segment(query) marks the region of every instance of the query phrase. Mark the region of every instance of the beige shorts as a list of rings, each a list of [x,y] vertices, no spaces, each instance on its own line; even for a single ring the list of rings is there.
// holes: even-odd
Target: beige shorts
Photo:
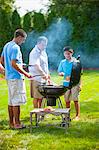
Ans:
[[[8,105],[13,106],[19,106],[26,103],[26,96],[25,81],[22,79],[10,79],[12,80],[7,80],[8,88],[8,94],[9,98],[8,101]]]
[[[73,100],[74,101],[78,101],[79,93],[79,84],[78,84],[72,88],[69,90],[68,89],[64,95],[65,101],[69,101]]]
[[[33,80],[31,80],[30,83],[30,90],[31,98],[35,98],[42,99],[43,97],[38,90],[38,86],[40,85],[40,82]]]

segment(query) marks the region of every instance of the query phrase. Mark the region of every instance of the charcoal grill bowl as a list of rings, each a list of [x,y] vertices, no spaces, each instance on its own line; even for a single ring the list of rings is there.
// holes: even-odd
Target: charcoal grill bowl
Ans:
[[[58,86],[54,85],[56,86],[52,85],[39,85],[38,89],[41,94],[45,97],[58,97],[64,94],[68,89],[67,87],[61,86],[63,85]]]
[[[67,90],[68,88],[65,87],[61,85],[60,86],[48,85],[39,85],[38,89],[41,94],[47,99],[47,106],[56,106],[56,99],[63,95]]]

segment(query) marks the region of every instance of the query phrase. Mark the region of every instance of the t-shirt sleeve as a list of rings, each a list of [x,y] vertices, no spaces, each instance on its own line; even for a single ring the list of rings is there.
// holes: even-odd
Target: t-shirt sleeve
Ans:
[[[63,72],[62,62],[60,62],[58,69],[58,73],[61,72]]]
[[[31,53],[29,57],[29,65],[39,65],[40,63],[40,55],[37,53]]]
[[[11,60],[18,60],[19,58],[19,54],[20,48],[18,47],[14,47],[11,55]]]
[[[1,54],[1,57],[4,57],[4,49]]]

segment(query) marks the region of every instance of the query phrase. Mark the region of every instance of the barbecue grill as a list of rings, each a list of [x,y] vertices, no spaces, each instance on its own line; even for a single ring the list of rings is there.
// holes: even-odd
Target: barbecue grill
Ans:
[[[68,88],[61,85],[60,86],[52,85],[39,85],[38,90],[39,88],[39,92],[47,99],[47,106],[56,106],[56,99],[58,99],[60,103],[60,104],[62,108],[62,102],[61,104],[60,96],[61,96],[66,92]]]
[[[56,99],[58,99],[61,106],[62,108],[62,102],[61,104],[60,96],[61,96],[70,88],[71,88],[79,83],[80,79],[81,73],[82,68],[81,63],[79,60],[80,58],[80,57],[79,55],[77,59],[78,61],[74,62],[73,65],[71,75],[69,87],[65,87],[61,85],[60,86],[52,85],[39,85],[38,90],[39,88],[39,92],[47,99],[47,106],[56,106]]]

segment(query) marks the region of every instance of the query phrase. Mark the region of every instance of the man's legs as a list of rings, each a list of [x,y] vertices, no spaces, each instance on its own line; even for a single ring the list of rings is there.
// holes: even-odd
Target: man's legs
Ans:
[[[38,102],[37,104],[38,100],[39,99],[34,98],[33,101],[34,108],[38,108]]]
[[[10,106],[8,105],[9,119],[10,127],[14,127],[15,125],[19,125],[20,123],[20,106]]]
[[[31,96],[33,99],[33,104],[34,108],[41,108],[42,100],[42,96],[39,91],[38,88],[38,87],[40,83],[38,81],[32,80],[31,79],[30,86],[30,92]]]
[[[13,114],[15,122],[15,125],[20,125],[20,106],[13,106]]]
[[[9,123],[10,127],[14,127],[14,119],[13,110],[13,106],[9,106],[8,104],[8,108],[9,118]]]
[[[34,98],[33,102],[34,108],[41,108],[42,100],[43,99],[40,99]]]
[[[41,108],[42,103],[42,99],[38,99],[38,108]]]
[[[8,83],[9,98],[9,100],[8,104],[9,102],[8,109],[9,114],[10,126],[11,124],[15,127],[14,128],[18,129],[20,128],[24,128],[22,124],[21,126],[20,119],[20,103],[18,102],[21,101],[22,104],[25,103],[25,94],[24,95],[23,94],[21,95],[21,92],[18,92],[22,90],[22,93],[24,90],[24,94],[25,92],[24,82],[23,84],[24,81],[22,80],[10,80],[6,83]],[[24,96],[21,100],[19,96],[20,95],[22,96]],[[19,101],[17,100],[19,99]],[[17,93],[19,94],[16,94]]]

